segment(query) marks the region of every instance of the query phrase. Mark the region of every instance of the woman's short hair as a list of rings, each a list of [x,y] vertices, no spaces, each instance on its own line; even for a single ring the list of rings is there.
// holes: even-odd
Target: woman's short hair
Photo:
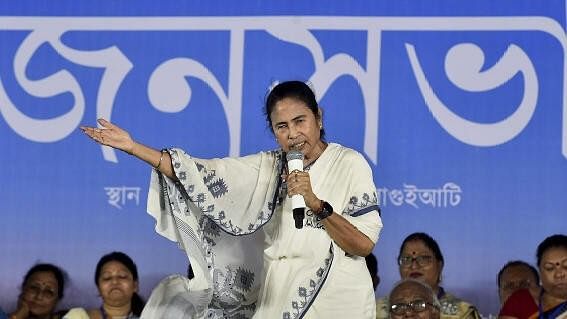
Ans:
[[[319,107],[313,90],[305,83],[301,81],[287,81],[276,84],[269,92],[265,101],[264,112],[270,129],[273,133],[272,127],[271,114],[276,104],[280,101],[286,98],[292,98],[302,102],[309,108],[317,119],[320,119]],[[324,129],[321,127],[321,140],[324,136]]]
[[[64,296],[64,291],[66,279],[67,276],[63,270],[57,266],[49,263],[41,263],[37,264],[30,268],[24,277],[22,284],[22,291],[24,286],[25,286],[32,275],[38,272],[49,272],[53,274],[58,284],[58,300],[61,300]]]
[[[504,272],[506,270],[509,268],[516,267],[523,267],[527,268],[531,272],[535,279],[536,280],[534,284],[539,285],[540,277],[539,279],[539,274],[536,268],[528,263],[524,261],[520,260],[513,260],[515,261],[510,261],[508,262],[502,267],[498,273],[497,278],[497,282],[499,289],[501,286],[501,279]]]
[[[434,255],[437,260],[444,264],[444,258],[442,254],[439,246],[437,242],[429,235],[425,233],[421,232],[417,232],[409,235],[404,239],[400,248],[398,256],[398,261],[401,256],[403,249],[408,242],[417,241],[421,241],[432,251]]]
[[[98,288],[98,280],[101,274],[103,266],[107,263],[113,261],[119,262],[123,265],[129,270],[132,275],[134,281],[138,281],[138,273],[136,265],[130,257],[124,253],[115,251],[105,255],[101,258],[97,264],[94,277],[95,283]],[[144,300],[140,296],[139,294],[135,292],[132,297],[131,303],[132,313],[137,316],[140,316],[145,304]]]
[[[96,285],[98,286],[98,280],[101,274],[103,266],[107,263],[113,261],[119,262],[125,266],[129,270],[132,275],[134,280],[138,282],[138,273],[136,265],[130,257],[124,253],[115,251],[105,255],[98,261],[95,272],[94,280]]]
[[[536,254],[538,268],[540,266],[543,255],[546,251],[552,248],[562,248],[567,250],[567,236],[562,234],[555,234],[548,237],[543,240],[538,246]]]

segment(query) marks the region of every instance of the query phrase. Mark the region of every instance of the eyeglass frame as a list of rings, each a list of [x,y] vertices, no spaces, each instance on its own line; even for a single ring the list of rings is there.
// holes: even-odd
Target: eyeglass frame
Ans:
[[[440,306],[422,299],[417,299],[406,303],[402,302],[391,304],[389,307],[389,313],[397,315],[403,315],[409,310],[414,313],[420,313],[426,310],[428,305],[438,310],[440,309]],[[416,306],[420,306],[420,309],[416,308]],[[401,310],[395,310],[399,308]]]
[[[435,258],[434,256],[430,255],[419,255],[415,257],[409,256],[400,256],[398,259],[398,265],[402,267],[408,267],[412,265],[414,261],[416,262],[419,267],[424,267],[428,266],[432,264]],[[408,262],[404,262],[403,260],[410,261]]]

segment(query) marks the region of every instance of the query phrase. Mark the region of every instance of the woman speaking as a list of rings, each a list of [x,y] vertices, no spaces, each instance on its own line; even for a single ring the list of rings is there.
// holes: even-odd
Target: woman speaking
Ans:
[[[302,81],[291,81],[278,84],[270,92],[266,100],[265,111],[267,122],[280,148],[243,157],[205,160],[192,157],[179,149],[155,150],[134,141],[127,132],[105,120],[98,120],[102,128],[82,127],[83,131],[96,142],[122,150],[154,166],[148,198],[148,210],[157,220],[156,230],[163,236],[179,243],[189,256],[196,277],[192,280],[179,276],[168,277],[154,290],[142,314],[143,318],[161,318],[179,316],[200,318],[375,318],[375,296],[364,258],[372,251],[382,226],[371,169],[362,155],[353,150],[325,140],[322,114],[312,90]],[[300,194],[305,204],[304,218],[297,228],[293,219],[292,198]],[[286,154],[292,151],[299,151],[303,156],[303,170],[288,167]]]

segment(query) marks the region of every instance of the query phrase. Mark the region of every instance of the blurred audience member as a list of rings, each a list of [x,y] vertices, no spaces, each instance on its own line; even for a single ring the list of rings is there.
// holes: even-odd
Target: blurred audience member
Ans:
[[[440,303],[432,289],[424,282],[413,279],[403,279],[395,285],[390,294],[389,299],[391,302],[389,309],[389,318],[410,318],[433,319],[440,319]]]
[[[36,265],[29,269],[24,277],[18,301],[17,309],[8,316],[11,319],[43,318],[48,319],[57,319],[61,317],[60,313],[55,313],[55,309],[58,303],[64,297],[65,277],[64,272],[58,267],[52,264],[43,263]]]
[[[102,305],[97,309],[86,310],[82,308],[76,308],[72,309],[66,314],[64,318],[73,319],[109,319],[126,318],[130,319],[139,318],[144,306],[144,302],[138,294],[138,274],[136,265],[129,256],[121,252],[113,252],[102,257],[96,267],[94,280],[102,300]]]
[[[445,319],[452,318],[460,318],[475,319],[481,317],[474,306],[448,293],[440,286],[441,276],[444,264],[444,259],[440,249],[436,241],[430,235],[423,233],[414,233],[406,237],[401,245],[398,260],[399,270],[401,279],[406,279],[410,278],[419,280],[430,286],[435,293],[441,305],[441,318]],[[377,301],[377,318],[387,318],[390,305],[388,298],[382,298]]]
[[[514,260],[516,261],[511,261],[505,264],[499,272],[497,279],[498,289],[501,307],[509,296],[516,291],[520,289],[528,289],[534,298],[537,298],[540,292],[539,279],[539,275],[537,269],[531,265],[521,260]]]
[[[378,274],[378,265],[377,260],[374,254],[372,253],[371,253],[365,257],[366,264],[370,274],[375,292],[377,287],[379,285],[380,279],[379,275]]]
[[[4,312],[2,308],[0,308],[0,319],[6,319],[8,318],[6,313]]]
[[[546,238],[539,245],[536,252],[537,262],[541,279],[541,293],[535,299],[528,289],[519,289],[508,298],[501,309],[499,318],[541,318],[550,319],[567,318],[567,235],[557,234]]]

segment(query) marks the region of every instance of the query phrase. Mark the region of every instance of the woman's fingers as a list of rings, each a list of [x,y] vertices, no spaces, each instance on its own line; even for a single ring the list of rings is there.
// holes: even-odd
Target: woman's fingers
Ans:
[[[115,125],[108,121],[102,118],[98,118],[97,122],[101,127],[80,126],[81,130],[88,136],[96,142],[100,144],[112,147],[126,152],[132,154],[134,143],[128,132]]]
[[[288,184],[287,187],[287,193],[289,197],[296,195],[302,195],[304,199],[307,206],[311,208],[313,207],[317,207],[320,201],[317,197],[313,192],[311,184],[310,177],[308,172],[296,171],[292,171],[286,178]]]
[[[97,121],[100,125],[107,129],[117,129],[119,130],[120,128],[112,123],[108,121],[103,118],[99,118]]]
[[[96,127],[81,126],[80,129],[88,136],[92,139],[99,143],[104,144],[104,140],[109,138],[105,131],[108,129],[94,128]]]
[[[296,170],[292,172],[287,176],[288,190],[288,195],[300,194],[304,195],[311,192],[311,187],[309,174],[306,172],[302,172]]]
[[[96,130],[92,127],[82,126],[79,128],[87,135],[92,138],[94,137],[94,130]]]

